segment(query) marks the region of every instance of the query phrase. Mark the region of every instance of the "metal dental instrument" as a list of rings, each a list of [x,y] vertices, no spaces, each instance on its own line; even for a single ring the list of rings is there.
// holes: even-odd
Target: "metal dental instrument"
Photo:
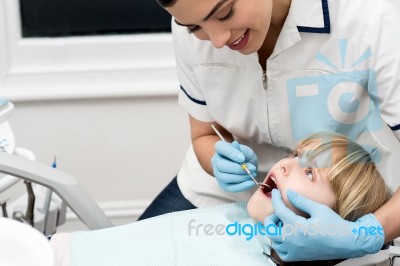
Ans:
[[[26,181],[26,179],[24,182],[26,186],[28,195],[28,203],[26,212],[25,217],[26,221],[32,226],[34,226],[34,213],[35,199],[35,195],[33,191],[32,184],[30,181]]]
[[[257,181],[253,176],[247,167],[245,163],[242,163],[241,166],[244,171],[250,176],[255,183],[257,185],[261,187],[265,187],[269,189],[271,189],[272,188],[268,185]],[[214,131],[218,136],[220,139],[226,142],[227,142],[223,137],[220,132],[216,129],[214,125],[211,125],[211,126]]]
[[[8,200],[9,199],[0,201],[0,205],[2,209],[3,215],[3,217],[8,218],[7,207],[6,205]]]

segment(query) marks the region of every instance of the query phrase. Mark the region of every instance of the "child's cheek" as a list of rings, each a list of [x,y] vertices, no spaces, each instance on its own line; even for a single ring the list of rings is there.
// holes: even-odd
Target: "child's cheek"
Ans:
[[[288,189],[299,193],[302,194],[299,190],[299,188],[295,186],[288,186],[284,188],[281,188],[281,193],[283,201],[288,208],[298,215],[305,217],[307,217],[309,216],[305,213],[296,208],[293,204],[291,204],[287,196],[287,193]]]

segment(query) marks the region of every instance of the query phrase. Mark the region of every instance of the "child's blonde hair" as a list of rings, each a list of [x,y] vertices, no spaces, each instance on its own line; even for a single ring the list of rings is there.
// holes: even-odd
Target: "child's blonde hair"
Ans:
[[[309,160],[311,160],[323,152],[330,152],[331,165],[329,166],[328,177],[331,182],[332,186],[337,198],[336,205],[332,208],[343,218],[350,221],[354,221],[366,214],[374,212],[388,201],[390,193],[371,156],[362,146],[354,142],[343,135],[331,132],[322,132],[311,135],[299,143],[298,147],[300,150],[306,146],[312,147],[312,151],[307,151],[306,155]]]

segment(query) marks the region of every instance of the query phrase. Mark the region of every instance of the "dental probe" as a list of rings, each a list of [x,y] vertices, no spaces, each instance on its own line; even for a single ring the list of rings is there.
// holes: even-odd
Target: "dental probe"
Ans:
[[[241,166],[244,171],[250,176],[255,183],[257,185],[261,187],[265,187],[269,189],[271,189],[272,188],[268,185],[257,181],[253,176],[247,167],[245,163],[242,163]],[[218,136],[220,139],[226,142],[227,142],[223,137],[220,132],[216,129],[214,125],[211,125],[211,126],[214,131]]]

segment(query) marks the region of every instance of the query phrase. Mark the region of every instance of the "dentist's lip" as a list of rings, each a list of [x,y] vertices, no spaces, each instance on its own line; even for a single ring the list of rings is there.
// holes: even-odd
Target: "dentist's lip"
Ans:
[[[249,29],[247,29],[245,33],[240,37],[236,40],[227,46],[231,49],[234,50],[239,50],[243,48],[247,45],[249,37]]]

